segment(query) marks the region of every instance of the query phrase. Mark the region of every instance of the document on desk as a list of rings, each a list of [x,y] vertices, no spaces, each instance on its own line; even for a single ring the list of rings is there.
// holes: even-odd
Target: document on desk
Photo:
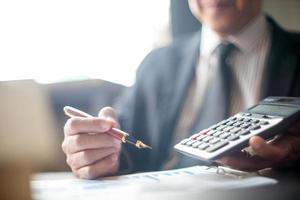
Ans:
[[[198,193],[214,189],[227,189],[248,188],[276,184],[277,181],[273,179],[259,176],[235,170],[228,170],[228,168],[219,168],[203,166],[195,166],[181,169],[164,171],[140,173],[129,175],[111,177],[95,180],[83,180],[75,178],[71,173],[44,173],[33,176],[31,184],[33,199],[38,200],[58,200],[62,199],[67,200],[83,199],[87,200],[98,199],[141,199],[141,195],[145,200],[147,196],[151,199],[153,194],[157,195],[174,194],[178,193],[182,194],[195,191]]]

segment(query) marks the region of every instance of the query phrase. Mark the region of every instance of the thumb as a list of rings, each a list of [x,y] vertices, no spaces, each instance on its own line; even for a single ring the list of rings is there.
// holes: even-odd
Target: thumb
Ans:
[[[252,136],[249,141],[249,145],[250,145],[257,155],[267,160],[274,161],[278,161],[285,157],[286,151],[286,150],[281,147],[273,145],[274,144],[268,143],[265,140],[258,136]]]
[[[118,121],[117,119],[117,115],[113,108],[111,107],[105,107],[101,109],[98,114],[98,117],[103,118],[104,118],[111,121],[112,122],[114,127],[119,127]]]

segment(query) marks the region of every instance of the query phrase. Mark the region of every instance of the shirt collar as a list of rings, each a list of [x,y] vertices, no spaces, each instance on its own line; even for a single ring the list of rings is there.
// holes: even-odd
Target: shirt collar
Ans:
[[[261,41],[261,40],[265,35],[269,31],[266,19],[264,15],[260,14],[243,29],[241,31],[234,35],[229,36],[226,40],[227,41],[231,42],[235,45],[236,45],[239,50],[246,53],[252,51]],[[210,56],[216,48],[222,41],[222,40],[211,28],[204,24],[202,26],[202,30],[200,48],[200,54],[203,56]]]
[[[221,39],[211,28],[204,24],[202,24],[201,38],[200,43],[200,52],[201,56],[208,57],[211,55],[216,48],[221,42]]]
[[[243,29],[241,31],[234,35],[232,35],[228,37],[228,41],[231,42],[237,46],[242,52],[246,52],[247,53],[252,51],[256,46],[260,44],[262,40],[268,32],[268,27],[266,19],[264,15],[260,14]]]

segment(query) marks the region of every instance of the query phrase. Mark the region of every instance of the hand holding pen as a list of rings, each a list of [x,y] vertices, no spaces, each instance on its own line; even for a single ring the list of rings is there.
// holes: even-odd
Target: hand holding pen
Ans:
[[[109,134],[116,138],[120,140],[124,143],[128,143],[133,145],[137,147],[138,148],[147,148],[151,149],[151,147],[145,144],[141,141],[136,139],[125,132],[113,127],[112,129],[108,131],[108,135]],[[64,109],[65,114],[70,117],[82,117],[91,118],[94,117],[82,111],[77,109],[70,106],[65,106]]]
[[[86,117],[80,116],[74,113],[68,115],[73,116],[66,123],[64,129],[65,137],[62,146],[67,158],[67,162],[76,176],[80,178],[90,179],[102,176],[111,175],[118,172],[119,164],[119,157],[121,150],[121,140],[107,133],[113,128],[117,128],[118,124],[116,119],[116,115],[112,108],[105,107],[101,110],[98,117]]]

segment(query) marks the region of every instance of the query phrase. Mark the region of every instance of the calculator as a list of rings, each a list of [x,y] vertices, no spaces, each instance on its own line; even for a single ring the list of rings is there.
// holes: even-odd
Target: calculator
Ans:
[[[189,156],[203,160],[214,160],[226,155],[228,155],[239,151],[248,146],[248,141],[250,137],[257,135],[265,139],[269,139],[281,133],[285,132],[292,125],[300,120],[300,98],[294,97],[268,97],[257,104],[243,111],[238,113],[231,117],[209,127],[193,135],[188,138],[184,139],[174,146],[176,150]]]

